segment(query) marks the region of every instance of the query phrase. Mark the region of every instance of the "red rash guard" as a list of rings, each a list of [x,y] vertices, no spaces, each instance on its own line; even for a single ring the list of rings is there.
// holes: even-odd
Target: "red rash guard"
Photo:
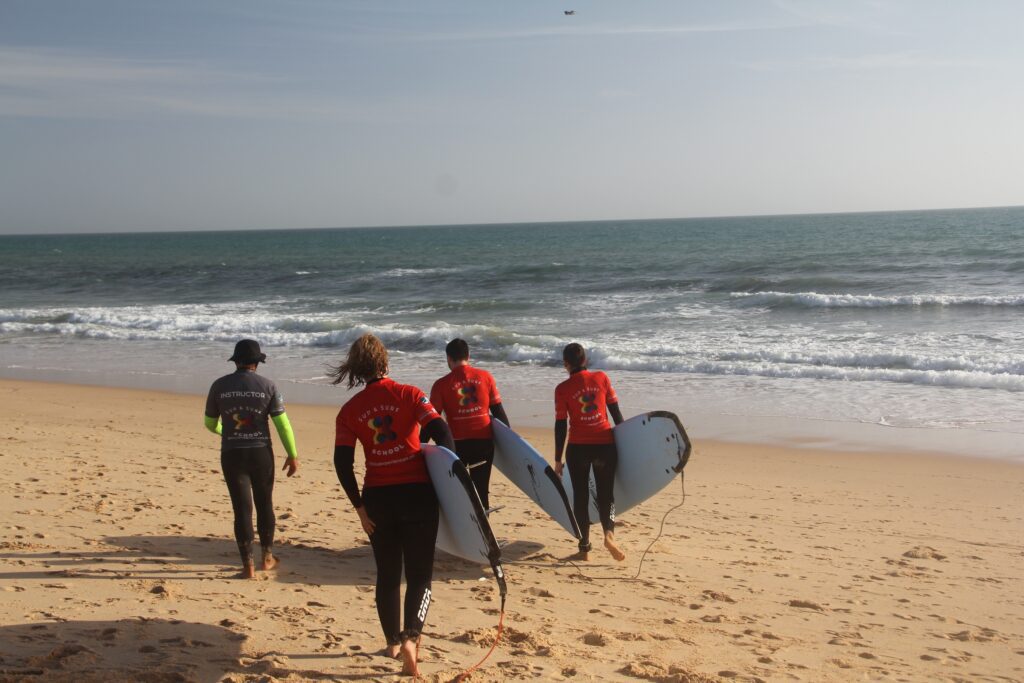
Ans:
[[[612,428],[607,416],[607,405],[619,403],[617,397],[606,374],[599,371],[580,370],[569,377],[555,388],[555,404],[556,420],[568,419],[569,429],[568,442],[572,444],[601,444],[614,443]]]
[[[502,403],[494,378],[489,372],[465,364],[454,368],[451,372],[434,383],[430,395],[430,401],[437,411],[445,414],[455,440],[492,438],[490,407]]]
[[[362,445],[366,460],[364,488],[430,481],[422,453],[419,438],[419,429],[439,416],[422,391],[410,385],[399,384],[386,377],[370,384],[350,399],[339,411],[336,421],[336,445],[354,447],[357,439]]]

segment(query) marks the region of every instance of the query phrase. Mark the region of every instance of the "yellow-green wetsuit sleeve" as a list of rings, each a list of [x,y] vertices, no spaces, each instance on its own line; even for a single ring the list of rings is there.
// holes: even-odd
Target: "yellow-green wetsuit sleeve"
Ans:
[[[222,426],[219,417],[204,416],[204,422],[206,429],[218,435],[222,434]]]
[[[297,459],[297,451],[294,434],[286,413],[282,413],[272,416],[273,421],[277,430],[279,436],[288,454],[288,459]]]

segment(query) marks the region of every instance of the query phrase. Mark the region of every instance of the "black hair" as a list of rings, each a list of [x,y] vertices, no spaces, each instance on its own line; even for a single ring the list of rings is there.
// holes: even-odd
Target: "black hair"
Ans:
[[[580,343],[570,343],[563,348],[563,361],[569,364],[571,370],[577,370],[584,369],[587,364],[587,357],[586,352]]]
[[[447,345],[445,350],[448,357],[455,362],[468,360],[469,356],[469,347],[466,341],[460,338],[457,338],[450,341]]]

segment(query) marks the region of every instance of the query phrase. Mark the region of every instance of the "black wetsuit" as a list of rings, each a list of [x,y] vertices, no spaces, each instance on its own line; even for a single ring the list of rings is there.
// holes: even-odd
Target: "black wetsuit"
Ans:
[[[422,631],[431,599],[431,585],[434,554],[439,518],[439,505],[433,486],[429,481],[364,487],[361,494],[354,472],[354,446],[335,444],[334,460],[337,476],[354,508],[364,507],[375,527],[370,539],[377,570],[375,597],[378,615],[388,645],[397,645],[407,639],[417,639]],[[438,416],[421,428],[421,434],[450,449],[454,446],[447,424]],[[422,411],[424,403],[431,414],[436,415],[424,396],[422,404],[418,400],[402,408]],[[403,565],[407,585],[404,606],[401,596]],[[338,424],[345,423],[344,417],[339,413]],[[401,630],[400,615],[403,619],[405,628]],[[393,398],[399,404],[400,397]]]
[[[590,472],[592,467],[596,489],[596,502],[603,531],[613,531],[615,526],[613,490],[617,464],[617,449],[615,444],[570,444],[566,447],[566,462],[573,488],[573,509],[581,534],[579,549],[586,551],[591,550],[589,535],[591,521],[589,517],[590,500],[589,496]]]
[[[205,414],[209,418],[219,417],[222,425],[222,445],[221,462],[234,513],[234,532],[243,564],[252,563],[252,545],[254,540],[252,510],[255,503],[257,522],[257,530],[262,548],[267,552],[272,548],[276,524],[272,499],[275,469],[269,427],[269,418],[285,412],[283,399],[271,380],[247,369],[240,370],[215,380],[208,395]]]

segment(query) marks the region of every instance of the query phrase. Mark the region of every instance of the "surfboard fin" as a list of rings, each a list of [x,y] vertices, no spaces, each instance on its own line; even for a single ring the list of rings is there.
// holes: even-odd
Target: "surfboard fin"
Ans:
[[[489,516],[492,512],[496,512],[504,508],[506,506],[504,505],[499,505],[487,509],[485,513]]]

